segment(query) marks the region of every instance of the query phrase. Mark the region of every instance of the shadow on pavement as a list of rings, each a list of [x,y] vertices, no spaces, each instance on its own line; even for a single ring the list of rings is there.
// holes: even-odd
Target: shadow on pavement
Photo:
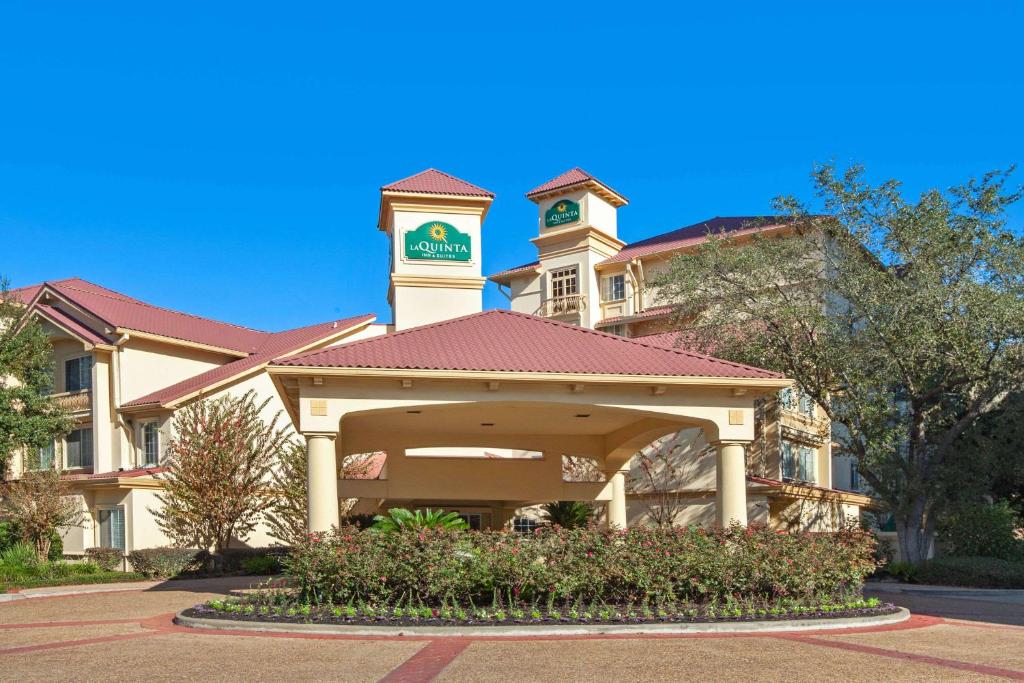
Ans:
[[[267,581],[271,577],[261,576],[229,576],[225,577],[199,578],[195,579],[174,579],[165,581],[144,590],[148,592],[168,591],[222,594],[226,595],[233,590],[255,587]]]
[[[1024,591],[1000,591],[980,597],[976,594],[970,595],[951,587],[948,591],[923,593],[886,590],[884,586],[873,586],[869,584],[864,590],[865,596],[872,597],[904,607],[916,614],[997,624],[1024,626]]]

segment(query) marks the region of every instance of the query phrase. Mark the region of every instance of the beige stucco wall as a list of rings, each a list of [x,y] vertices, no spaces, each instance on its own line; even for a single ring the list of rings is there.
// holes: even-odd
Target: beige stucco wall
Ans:
[[[119,357],[120,371],[120,402],[125,403],[206,371],[236,359],[235,357],[203,350],[132,337],[121,348]]]

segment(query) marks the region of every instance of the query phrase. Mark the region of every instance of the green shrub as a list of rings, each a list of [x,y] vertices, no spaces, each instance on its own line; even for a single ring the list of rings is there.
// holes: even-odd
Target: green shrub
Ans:
[[[946,554],[958,557],[991,557],[1009,560],[1018,559],[1024,560],[1024,541],[1017,540],[1014,533],[1018,522],[1014,511],[1005,501],[990,505],[976,505],[957,510],[946,519],[939,531],[939,537],[942,542]]]
[[[21,542],[22,538],[20,529],[15,521],[2,521],[0,524],[0,553],[8,548]]]
[[[916,582],[919,566],[908,562],[896,562],[888,565],[886,569],[891,576],[901,581],[908,583],[912,583]]]
[[[387,515],[378,515],[374,517],[373,531],[390,533],[405,530],[417,530],[438,528],[460,530],[469,528],[468,523],[455,512],[448,512],[428,509],[424,511],[419,509],[412,511],[402,508],[390,508]]]
[[[279,564],[281,559],[288,555],[289,548],[284,546],[274,546],[270,547],[238,548],[229,548],[222,551],[219,557],[219,569],[226,573],[234,573],[242,571],[248,572],[245,567],[246,561],[255,558],[273,558]]]
[[[122,561],[124,557],[123,551],[117,548],[101,547],[93,547],[85,550],[85,555],[87,559],[97,565],[105,571],[113,571],[123,569]]]
[[[566,528],[572,528],[585,527],[591,520],[593,516],[593,507],[581,501],[556,501],[542,506],[545,518],[548,523]]]
[[[987,557],[940,557],[920,564],[916,578],[918,582],[928,584],[986,588],[1024,589],[1024,562]]]
[[[264,575],[275,574],[280,572],[282,568],[281,562],[279,558],[267,555],[261,555],[245,558],[242,562],[242,570],[247,574]]]
[[[157,548],[135,550],[127,554],[128,560],[134,570],[148,577],[167,578],[172,578],[182,573],[199,567],[208,556],[207,552],[203,550],[163,547]]]
[[[0,551],[0,574],[8,575],[35,574],[39,568],[40,564],[34,547],[30,544],[23,542],[18,542]]]
[[[447,529],[402,530],[387,534],[365,532],[349,526],[326,534],[310,534],[284,562],[285,568],[305,597],[315,602],[389,604],[400,602],[437,606],[448,604],[571,604],[597,602],[640,604],[671,602],[723,603],[738,599],[805,599],[825,597],[838,601],[859,593],[866,575],[874,569],[874,536],[856,529],[832,534],[783,534],[760,528],[735,526],[727,530],[634,528],[626,531],[545,528],[528,535],[501,531],[470,532]]]

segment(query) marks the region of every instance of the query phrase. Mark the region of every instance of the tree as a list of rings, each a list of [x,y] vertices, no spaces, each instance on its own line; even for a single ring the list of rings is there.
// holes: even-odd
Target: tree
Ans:
[[[290,430],[277,427],[278,415],[268,424],[259,417],[270,399],[256,405],[254,392],[250,391],[239,397],[228,396],[194,402],[179,410],[175,417],[176,436],[169,444],[165,488],[157,497],[163,507],[152,511],[159,527],[177,546],[211,549],[217,554],[227,548],[232,538],[245,539],[273,503],[273,496],[268,495],[271,469],[275,461],[282,459],[291,445]]]
[[[53,387],[52,349],[45,332],[35,318],[25,314],[25,308],[10,292],[6,279],[0,279],[0,481],[6,480],[11,457],[16,451],[23,450],[31,454],[51,443],[55,437],[68,432],[71,427],[71,420],[66,411],[50,397]]]
[[[657,286],[678,307],[678,320],[694,348],[786,373],[821,405],[835,426],[834,438],[857,459],[859,472],[892,511],[904,556],[915,562],[925,558],[950,485],[963,472],[949,467],[959,437],[982,417],[1000,408],[1024,377],[1021,341],[1024,323],[1024,240],[1005,228],[1004,212],[1022,193],[1005,189],[1009,172],[995,172],[944,192],[930,189],[913,202],[904,201],[896,180],[871,187],[858,166],[841,173],[831,166],[819,166],[812,175],[824,215],[815,215],[793,197],[776,199],[776,209],[787,213],[788,237],[781,239],[759,233],[740,239],[715,234],[695,252],[677,256]]]
[[[566,528],[586,527],[593,517],[593,510],[591,506],[581,501],[557,501],[545,504],[542,507],[547,522],[552,525],[556,525]]]
[[[67,482],[61,479],[61,472],[51,469],[26,472],[18,479],[7,482],[3,485],[1,509],[15,524],[24,541],[32,544],[40,561],[46,561],[49,555],[53,533],[57,528],[82,526],[84,511],[78,500],[70,495],[71,491]]]
[[[696,458],[694,453],[686,453],[687,457],[681,457],[681,453],[692,450],[695,436],[686,429],[680,433],[662,437],[639,451],[634,457],[628,484],[630,493],[638,494],[650,520],[657,526],[663,528],[672,527],[688,502],[684,488],[685,482],[691,480]]]
[[[294,545],[304,540],[308,533],[307,456],[305,446],[292,441],[283,451],[272,473],[272,503],[266,514],[267,522],[271,535],[287,545]],[[369,472],[375,453],[353,454],[344,459],[340,474],[341,479],[359,478]],[[350,499],[343,508],[346,513],[354,504],[356,499]]]

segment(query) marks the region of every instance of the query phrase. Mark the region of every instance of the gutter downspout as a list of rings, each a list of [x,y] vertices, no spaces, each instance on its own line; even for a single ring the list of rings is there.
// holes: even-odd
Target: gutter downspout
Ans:
[[[638,274],[636,277],[636,295],[638,299],[636,303],[636,309],[638,313],[645,311],[644,300],[644,291],[646,287],[646,280],[642,265],[642,261],[638,258],[633,258],[633,264],[637,267]]]
[[[128,332],[122,334],[114,344],[116,350],[111,355],[112,366],[115,376],[115,380],[112,384],[112,392],[117,425],[123,431],[130,448],[134,456],[135,447],[133,430],[128,425],[120,412],[122,389],[122,379],[120,355],[123,351],[123,346],[131,338]],[[122,457],[119,466],[123,468],[128,463],[124,463],[126,453],[118,453]],[[132,458],[131,466],[134,466],[134,457]]]

